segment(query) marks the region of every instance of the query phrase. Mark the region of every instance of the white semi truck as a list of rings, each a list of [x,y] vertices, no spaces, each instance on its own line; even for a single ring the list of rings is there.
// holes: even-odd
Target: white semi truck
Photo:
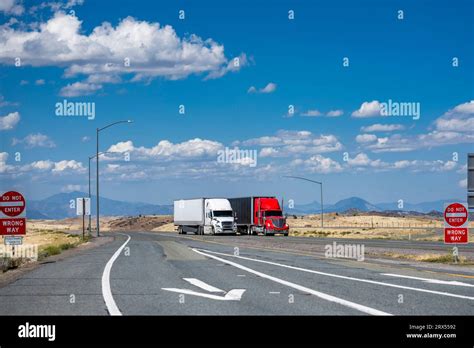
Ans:
[[[189,231],[199,235],[206,234],[219,234],[236,233],[236,225],[234,221],[234,214],[230,203],[227,199],[221,198],[199,198],[193,199],[178,200],[174,201],[174,225],[178,227],[179,234],[185,234]]]

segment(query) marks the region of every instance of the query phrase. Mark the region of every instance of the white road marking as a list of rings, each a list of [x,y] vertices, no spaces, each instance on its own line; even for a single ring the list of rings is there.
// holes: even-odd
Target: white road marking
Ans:
[[[191,284],[196,286],[209,292],[224,292],[223,290],[219,289],[208,284],[198,279],[194,278],[183,278],[183,279]]]
[[[391,287],[404,289],[435,294],[445,296],[459,298],[463,299],[474,300],[474,297],[461,295],[445,292],[425,289],[405,286],[382,282],[340,275],[328,273],[307,269],[278,263],[250,258],[241,256],[237,256],[232,254],[228,254],[211,251],[206,250],[207,252],[220,255],[231,257],[239,258],[251,261],[262,263],[269,264],[300,271],[323,275],[337,278],[350,280],[367,283]]]
[[[349,301],[324,293],[275,277],[271,276],[236,263],[225,259],[220,258],[214,255],[208,254],[202,251],[193,248],[192,250],[200,254],[214,259],[225,263],[243,270],[261,277],[284,285],[298,290],[305,293],[309,293],[323,299],[340,304],[347,307],[352,308],[367,314],[376,315],[392,315],[388,313],[372,308]],[[225,254],[223,255],[230,256]]]
[[[107,309],[110,315],[118,316],[122,315],[113,298],[110,285],[110,274],[113,264],[120,254],[123,249],[127,244],[131,238],[128,234],[127,236],[128,238],[124,244],[118,249],[107,263],[104,269],[102,277],[102,291],[103,297],[105,301]]]
[[[269,294],[280,294],[280,292],[274,291],[270,291]]]
[[[243,294],[246,290],[244,289],[233,289],[226,293],[223,290],[219,289],[208,284],[195,278],[184,278],[182,279],[192,284],[209,292],[218,292],[225,293],[224,295],[217,295],[197,292],[192,290],[175,288],[162,288],[162,290],[184,294],[192,295],[216,300],[227,301],[240,301]]]
[[[245,277],[245,275],[239,274],[239,275],[236,276],[240,277]]]
[[[396,274],[385,273],[381,274],[387,276],[404,278],[416,280],[420,280],[424,282],[429,283],[447,285],[461,286],[470,287],[474,287],[474,284],[472,284],[456,281],[448,281],[435,279],[427,278],[416,277],[412,276],[402,275]]]

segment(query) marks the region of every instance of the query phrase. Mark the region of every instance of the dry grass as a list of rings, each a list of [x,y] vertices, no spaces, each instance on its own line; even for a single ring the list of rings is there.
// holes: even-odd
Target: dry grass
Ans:
[[[440,241],[440,236],[436,234],[434,229],[430,227],[442,228],[442,222],[440,219],[423,216],[388,216],[357,214],[351,215],[342,215],[334,213],[324,214],[324,228],[321,228],[321,220],[319,215],[310,215],[295,219],[291,217],[287,218],[287,222],[290,227],[290,235],[306,237],[325,237],[367,239],[404,239],[436,241]]]
[[[386,257],[391,258],[415,261],[437,263],[450,264],[454,264],[453,256],[450,254],[436,254],[432,253],[428,254],[409,254],[389,252],[385,252],[381,253],[371,253],[372,256]],[[466,258],[467,257],[460,256],[458,264],[461,265],[474,265],[474,261]]]
[[[42,260],[50,256],[60,254],[62,251],[77,247],[79,245],[88,241],[87,236],[83,241],[82,236],[69,234],[62,231],[47,229],[46,230],[40,229],[33,229],[29,226],[27,233],[23,238],[23,246],[35,245],[37,246],[38,254],[38,260]],[[4,271],[12,268],[16,268],[25,263],[33,261],[33,259],[17,258],[10,258],[2,257],[1,268]]]

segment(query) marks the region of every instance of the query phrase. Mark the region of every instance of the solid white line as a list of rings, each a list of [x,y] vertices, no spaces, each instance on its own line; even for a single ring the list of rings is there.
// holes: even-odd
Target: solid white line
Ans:
[[[264,263],[305,272],[323,275],[331,277],[356,281],[391,287],[404,289],[416,291],[429,293],[451,297],[466,299],[470,300],[474,300],[474,297],[467,296],[438,291],[431,290],[411,287],[405,286],[382,282],[339,275],[312,270],[278,263],[267,261],[259,260],[241,256],[237,256],[232,254],[228,254],[205,250],[210,253],[231,257],[234,257],[256,262]]]
[[[369,307],[362,305],[349,301],[324,293],[275,277],[271,276],[236,263],[204,252],[193,248],[192,250],[202,255],[206,256],[233,266],[266,279],[272,280],[273,281],[306,293],[309,293],[322,299],[340,304],[347,307],[352,308],[367,314],[376,315],[391,315],[391,314]]]
[[[280,292],[274,291],[270,291],[269,294],[280,294]]]
[[[131,238],[128,234],[127,236],[128,238],[124,244],[118,249],[107,263],[104,269],[102,277],[102,292],[104,300],[105,300],[106,306],[110,315],[120,316],[122,314],[114,301],[110,285],[110,274],[113,264],[120,254],[123,249],[130,240]]]
[[[196,286],[209,292],[224,292],[224,291],[208,284],[198,279],[194,278],[184,278],[182,279],[190,283],[195,286]]]
[[[468,287],[474,287],[474,284],[467,283],[456,281],[449,281],[430,278],[425,278],[410,276],[397,274],[383,273],[382,275],[393,277],[397,277],[409,279],[418,280],[429,283],[445,285],[463,286]]]

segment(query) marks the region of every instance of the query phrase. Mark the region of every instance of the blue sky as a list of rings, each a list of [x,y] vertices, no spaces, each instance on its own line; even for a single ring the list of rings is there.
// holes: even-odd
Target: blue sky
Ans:
[[[134,123],[115,126],[101,133],[101,150],[121,153],[105,157],[101,164],[102,195],[115,199],[161,203],[190,196],[273,194],[304,203],[318,198],[318,188],[303,182],[280,178],[284,175],[297,175],[324,181],[327,203],[357,195],[374,203],[403,200],[413,202],[466,197],[466,152],[474,152],[474,46],[473,1],[271,1],[218,2],[214,1],[77,1],[51,2],[0,0],[0,132],[1,136],[0,173],[5,189],[16,188],[32,200],[69,190],[87,191],[87,157],[95,153],[95,129],[117,120],[134,119]],[[95,118],[56,116],[55,104],[62,101],[95,103]],[[217,152],[234,147],[258,152],[257,162],[217,163]],[[381,105],[391,100],[420,106],[420,118],[381,114]],[[178,18],[180,9],[185,11],[185,20]],[[185,115],[178,113],[180,104],[185,106]],[[289,10],[294,10],[294,20],[288,19]],[[288,115],[289,105],[294,106],[294,114]],[[21,66],[15,66],[15,58],[21,58]],[[130,66],[123,66],[124,58],[129,58]],[[349,66],[343,66],[344,57],[349,58]],[[239,66],[233,65],[238,56]],[[455,56],[459,63],[453,66]]]

